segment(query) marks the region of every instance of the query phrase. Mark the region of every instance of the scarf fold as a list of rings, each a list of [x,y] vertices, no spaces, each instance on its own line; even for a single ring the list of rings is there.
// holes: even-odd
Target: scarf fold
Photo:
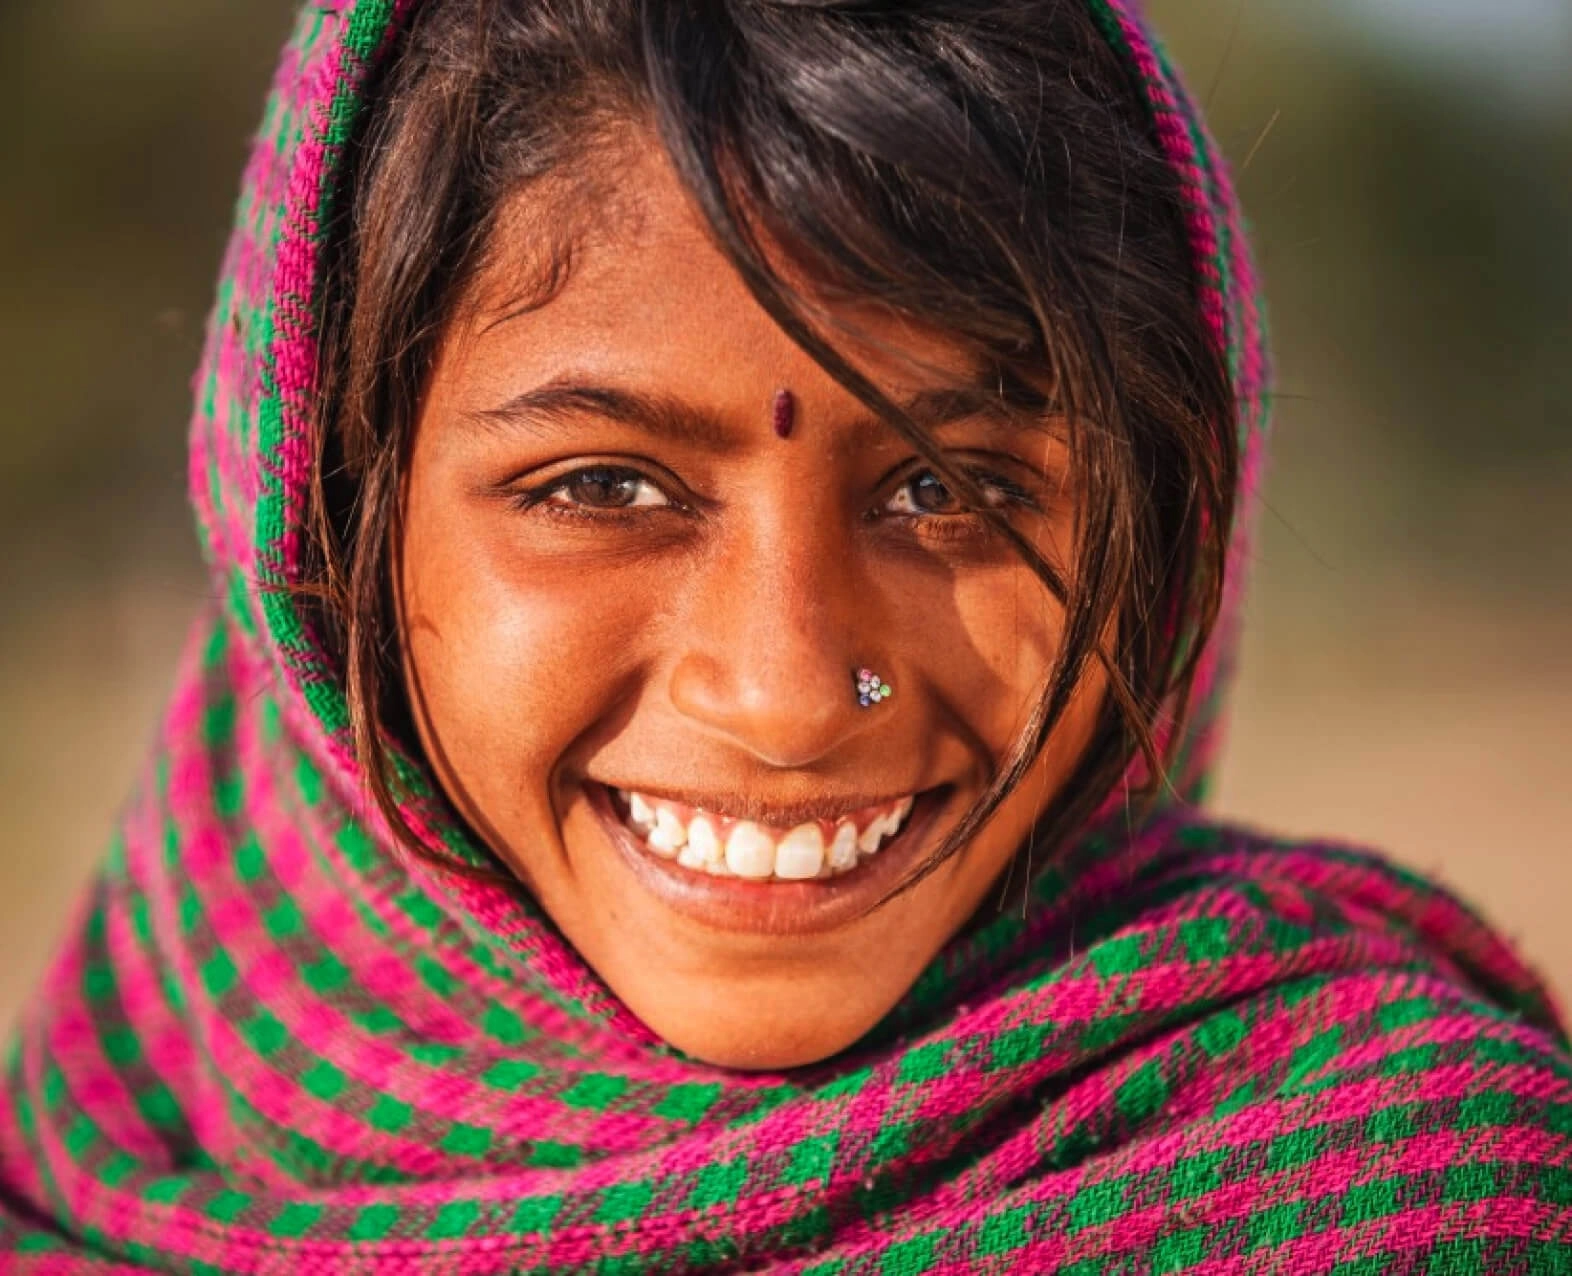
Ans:
[[[303,7],[250,162],[196,395],[191,485],[219,602],[195,629],[154,753],[61,955],[23,1018],[0,1090],[0,1270],[27,1274],[129,1271],[327,1273],[768,1271],[807,1273],[1572,1271],[1572,1053],[1549,995],[1496,935],[1442,889],[1357,849],[1285,842],[1213,823],[1180,797],[1132,829],[1113,808],[1036,880],[1023,910],[980,923],[950,943],[880,1027],[841,1057],[787,1074],[738,1074],[692,1063],[658,1041],[517,894],[396,854],[353,760],[342,682],[291,595],[303,546],[320,230],[333,212],[338,158],[361,110],[367,78],[394,45],[414,0],[343,0]],[[1084,0],[1142,88],[1156,137],[1183,181],[1202,310],[1239,389],[1245,504],[1260,480],[1268,378],[1254,282],[1227,174],[1202,123],[1130,0]],[[1194,723],[1178,746],[1177,790],[1194,800],[1215,751],[1232,622],[1203,654]],[[465,833],[416,796],[407,814],[432,846],[471,855]],[[1227,615],[1236,615],[1246,554],[1243,530],[1231,547]]]

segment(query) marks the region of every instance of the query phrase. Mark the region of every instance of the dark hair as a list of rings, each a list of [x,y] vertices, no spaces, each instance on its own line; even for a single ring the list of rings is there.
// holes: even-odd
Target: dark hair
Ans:
[[[390,589],[401,477],[434,354],[486,255],[506,199],[534,183],[582,193],[617,133],[646,125],[664,148],[720,247],[760,304],[830,375],[900,433],[958,496],[989,516],[1068,611],[1062,651],[1025,731],[986,795],[921,872],[960,847],[1014,787],[1062,716],[1089,660],[1105,665],[1110,691],[1094,740],[1033,836],[1051,847],[1098,808],[1137,753],[1157,786],[1165,773],[1153,739],[1159,713],[1176,715],[1169,739],[1178,741],[1197,657],[1217,614],[1237,469],[1233,395],[1225,367],[1202,322],[1178,176],[1162,154],[1136,84],[1079,0],[432,0],[421,5],[377,81],[346,160],[347,184],[328,232],[313,567],[306,582],[328,645],[345,670],[355,745],[379,804],[410,848],[427,855],[402,816],[394,740],[409,742]],[[987,506],[972,483],[826,337],[815,306],[837,295],[880,304],[951,338],[996,373],[1003,396],[1046,382],[1069,419],[1072,473],[1082,495],[1074,570],[1062,574]],[[813,300],[782,277],[761,247],[778,244],[813,289]],[[566,230],[542,282],[547,296],[572,266]]]

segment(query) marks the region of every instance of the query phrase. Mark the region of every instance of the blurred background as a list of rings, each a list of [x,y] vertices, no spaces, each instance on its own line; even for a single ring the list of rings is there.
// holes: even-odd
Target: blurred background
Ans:
[[[1216,804],[1222,812],[1294,833],[1329,833],[1378,846],[1451,884],[1500,925],[1572,1001],[1572,316],[1572,0],[1150,0],[1153,14],[1235,164],[1271,297],[1282,395],[1234,728]],[[294,5],[288,0],[3,0],[0,12],[0,170],[0,381],[0,829],[0,1028],[37,976],[137,774],[187,621],[205,591],[182,489],[187,394],[249,134]]]

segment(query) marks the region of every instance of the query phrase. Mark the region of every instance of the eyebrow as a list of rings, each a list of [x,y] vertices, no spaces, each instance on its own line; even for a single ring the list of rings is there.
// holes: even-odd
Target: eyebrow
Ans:
[[[548,433],[587,418],[623,424],[667,442],[723,452],[739,448],[744,437],[722,417],[672,395],[588,382],[567,374],[515,395],[496,407],[470,411],[464,415],[481,426],[518,428],[537,433]],[[995,385],[921,390],[896,404],[920,429],[932,430],[964,420],[977,419],[1053,433],[1055,405],[1049,397],[1017,378],[1008,378]],[[892,437],[892,427],[880,417],[869,415],[853,421],[840,444],[852,450]],[[769,415],[761,403],[761,420]]]

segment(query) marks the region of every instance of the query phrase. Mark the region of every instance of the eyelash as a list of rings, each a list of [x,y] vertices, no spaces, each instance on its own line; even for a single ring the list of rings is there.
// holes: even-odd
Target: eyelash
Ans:
[[[688,509],[642,472],[626,466],[596,465],[573,470],[539,486],[517,493],[513,502],[521,511],[539,511],[551,517],[624,526],[647,517],[652,509],[668,509],[684,512]],[[987,520],[976,511],[964,509],[946,513],[915,509],[896,511],[881,508],[870,512],[870,517],[895,517],[923,529],[923,533],[962,537],[987,528]],[[596,506],[552,499],[575,485],[595,481],[610,485],[632,482],[660,493],[661,503]],[[994,473],[973,467],[968,471],[976,484],[999,494],[995,509],[1011,506],[1035,510],[1040,508],[1036,500],[1018,485]],[[922,469],[909,474],[886,502],[886,506],[923,479],[931,477],[942,486],[943,480],[930,469]]]
[[[1014,505],[1034,509],[1038,507],[1036,501],[1020,486],[1001,476],[976,467],[962,467],[975,483],[987,493],[990,489],[999,496],[992,504],[993,509]],[[896,495],[908,492],[923,479],[932,478],[941,487],[945,487],[944,480],[931,469],[921,469],[910,474],[896,490]],[[974,514],[970,509],[948,514],[914,509],[896,512],[896,516],[924,518],[944,517],[951,518]]]
[[[525,512],[541,512],[551,517],[580,522],[626,525],[646,517],[652,509],[684,509],[680,502],[675,501],[656,483],[640,471],[626,466],[594,465],[571,471],[537,487],[521,491],[514,498],[515,506]],[[552,499],[577,484],[595,481],[615,485],[630,481],[658,492],[663,500],[657,504],[632,504],[624,506],[596,506]]]

